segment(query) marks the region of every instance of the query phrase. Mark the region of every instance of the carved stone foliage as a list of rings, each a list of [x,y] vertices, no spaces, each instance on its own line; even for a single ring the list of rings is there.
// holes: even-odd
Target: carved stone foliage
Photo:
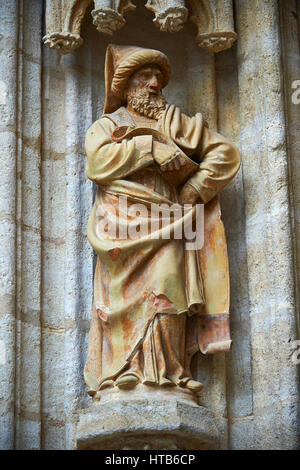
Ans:
[[[162,31],[174,33],[182,29],[188,19],[197,25],[196,41],[200,48],[204,48],[216,53],[231,47],[237,38],[234,28],[232,0],[148,0],[145,7],[154,13],[153,23]],[[124,17],[125,13],[136,8],[131,0],[46,0],[46,27],[47,33],[43,40],[46,45],[64,54],[75,51],[83,42],[80,33],[81,24],[87,8],[90,4],[94,4],[94,8],[91,13],[94,24],[99,32],[111,35],[117,30],[123,27],[126,22]]]
[[[134,10],[136,8],[130,0],[94,0],[95,7],[91,14],[93,18],[93,22],[99,32],[112,35],[115,31],[119,29],[126,24],[123,15],[126,11]]]
[[[232,4],[232,0],[185,0],[190,12],[189,19],[196,24],[198,30],[196,40],[199,47],[204,48],[216,53],[231,47],[237,38],[237,35],[234,31],[234,25]]]
[[[60,0],[47,0],[46,5],[46,28],[47,34],[43,37],[43,42],[51,48],[59,50],[63,54],[69,53],[74,51],[83,43],[83,39],[80,36],[80,30],[82,21],[87,7],[91,2],[91,0],[64,0],[63,2]]]
[[[147,4],[145,5],[147,9],[151,10],[155,15],[153,22],[159,27],[161,31],[170,32],[176,32],[182,29],[188,17],[188,10],[185,5],[185,0],[148,0]]]

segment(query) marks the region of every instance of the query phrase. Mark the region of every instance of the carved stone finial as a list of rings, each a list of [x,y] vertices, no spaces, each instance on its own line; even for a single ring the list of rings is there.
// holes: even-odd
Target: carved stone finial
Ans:
[[[80,35],[81,24],[87,7],[91,2],[93,0],[66,0],[62,3],[61,0],[46,0],[46,29],[47,33],[43,38],[43,42],[52,49],[56,49],[63,54],[73,52],[84,42]]]
[[[233,11],[232,6],[232,0],[186,0],[190,13],[189,19],[197,25],[197,34],[196,41],[199,47],[204,48],[216,53],[227,49],[231,47],[237,38],[237,35],[234,31]]]
[[[145,6],[149,10],[153,12],[155,16],[153,20],[154,24],[159,27],[162,32],[176,32],[181,30],[188,17],[197,27],[197,35],[196,40],[199,47],[207,49],[213,52],[218,52],[230,48],[237,38],[234,28],[232,4],[232,0],[148,0]],[[80,33],[81,24],[87,7],[93,0],[46,0],[46,29],[47,33],[42,41],[51,48],[59,50],[63,54],[74,52],[83,42]],[[129,0],[94,0],[94,10],[91,12],[94,24],[99,32],[111,35],[125,25],[124,13],[137,7]]]
[[[146,7],[155,14],[155,18],[153,20],[154,24],[159,27],[161,31],[168,32],[177,32],[182,29],[187,19],[188,15],[188,10],[185,6],[184,0],[175,0],[171,1],[167,0],[148,0]]]
[[[215,53],[231,48],[233,44],[237,38],[237,34],[233,32],[224,32],[220,33],[216,32],[207,35],[203,34],[198,35],[196,39],[197,43],[199,47],[207,49]]]
[[[76,34],[68,32],[53,32],[53,33],[45,35],[43,39],[44,44],[48,46],[52,49],[56,49],[63,54],[67,54],[68,53],[73,52],[83,43],[83,39],[81,38],[79,34]]]
[[[95,0],[95,8],[91,13],[93,18],[93,22],[99,32],[111,35],[117,30],[125,25],[125,20],[123,16],[123,13],[130,10],[134,10],[136,7],[132,4],[130,0],[120,0],[116,1],[110,0]]]
[[[121,28],[125,23],[125,19],[121,14],[114,10],[110,8],[98,8],[96,11],[96,9],[91,12],[93,19],[93,23],[96,27],[99,32],[111,35],[113,34],[113,32]]]

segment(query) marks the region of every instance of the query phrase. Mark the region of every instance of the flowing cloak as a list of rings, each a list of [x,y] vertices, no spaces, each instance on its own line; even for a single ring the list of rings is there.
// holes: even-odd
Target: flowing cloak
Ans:
[[[157,129],[175,143],[188,157],[192,157],[199,165],[198,170],[187,180],[197,190],[204,206],[204,247],[195,251],[185,250],[184,240],[173,238],[177,223],[182,223],[186,215],[169,222],[170,238],[163,237],[162,231],[167,227],[154,228],[160,232],[158,237],[151,237],[151,204],[166,204],[170,206],[178,201],[178,189],[163,178],[154,159],[155,149],[152,135],[140,135],[117,143],[112,140],[112,132],[119,126],[136,126],[131,116],[123,106],[112,114],[104,115],[90,127],[86,136],[87,176],[98,185],[94,206],[89,219],[87,230],[88,239],[98,255],[94,285],[94,300],[87,361],[85,368],[85,380],[91,390],[97,390],[104,380],[116,377],[131,360],[145,337],[148,328],[157,313],[177,315],[185,313],[189,315],[186,336],[186,351],[187,361],[199,348],[204,354],[230,350],[231,343],[229,329],[229,278],[227,248],[217,195],[239,170],[240,155],[236,147],[219,134],[209,129],[199,112],[193,117],[186,116],[175,105],[168,105],[157,125]],[[148,221],[148,234],[141,232],[126,238],[99,228],[104,220],[116,221],[128,230],[128,219],[124,218],[121,200],[126,195],[129,213],[132,204],[143,204],[142,219]],[[195,205],[186,216],[195,218]]]

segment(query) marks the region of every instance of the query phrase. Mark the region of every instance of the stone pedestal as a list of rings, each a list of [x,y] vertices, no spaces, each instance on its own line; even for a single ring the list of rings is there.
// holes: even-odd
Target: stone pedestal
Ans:
[[[124,390],[112,389],[103,391],[99,403],[95,402],[91,408],[80,411],[76,437],[76,443],[77,449],[111,450],[130,449],[181,449],[185,450],[206,449],[216,449],[220,446],[218,433],[212,412],[196,403],[195,397],[188,390],[172,389],[165,390],[145,386],[141,384],[133,390]]]

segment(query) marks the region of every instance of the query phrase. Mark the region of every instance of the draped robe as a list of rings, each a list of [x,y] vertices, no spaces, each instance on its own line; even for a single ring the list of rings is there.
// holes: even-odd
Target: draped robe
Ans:
[[[148,208],[145,217],[151,219],[150,206],[155,203],[171,205],[178,202],[178,189],[165,179],[154,159],[155,153],[152,135],[140,135],[118,143],[113,141],[112,134],[117,126],[136,126],[133,118],[123,106],[110,115],[104,115],[90,127],[86,136],[87,176],[98,185],[94,206],[89,219],[87,231],[89,241],[98,255],[94,284],[94,301],[88,355],[85,370],[85,379],[92,395],[106,379],[115,379],[136,357],[143,343],[162,315],[185,316],[183,349],[185,357],[185,373],[180,375],[190,377],[189,363],[192,356],[199,348],[204,354],[228,350],[230,346],[229,323],[229,281],[226,243],[217,195],[238,171],[240,160],[239,152],[226,138],[208,128],[199,112],[193,117],[186,116],[175,105],[168,105],[157,123],[157,129],[175,143],[188,156],[199,164],[198,170],[187,180],[198,192],[201,202],[205,204],[205,245],[200,251],[186,251],[183,239],[174,239],[173,234],[177,221],[170,221],[170,238],[159,237],[151,238],[151,234],[138,234],[133,238],[121,239],[115,234],[99,232],[99,224],[104,213],[124,224],[120,201],[121,197],[126,196],[128,205],[141,203]],[[194,207],[191,216],[195,217]]]

